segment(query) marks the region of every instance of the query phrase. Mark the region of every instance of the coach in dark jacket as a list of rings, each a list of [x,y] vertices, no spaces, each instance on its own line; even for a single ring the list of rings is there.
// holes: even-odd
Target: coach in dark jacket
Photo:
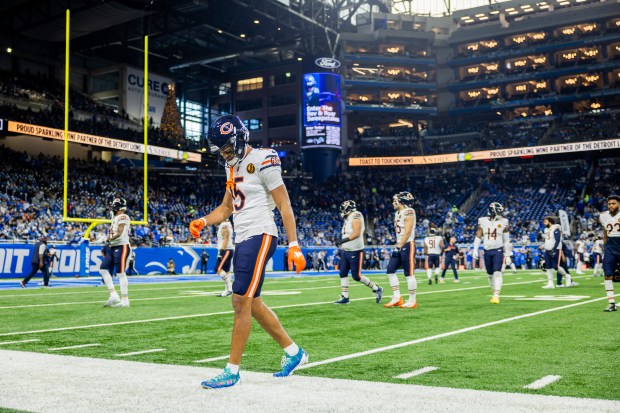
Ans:
[[[39,271],[43,272],[44,284],[45,287],[49,286],[49,275],[48,268],[49,252],[47,249],[47,239],[44,235],[40,240],[35,243],[33,254],[31,260],[32,267],[31,272],[20,282],[21,288],[26,288],[26,285],[35,274]]]

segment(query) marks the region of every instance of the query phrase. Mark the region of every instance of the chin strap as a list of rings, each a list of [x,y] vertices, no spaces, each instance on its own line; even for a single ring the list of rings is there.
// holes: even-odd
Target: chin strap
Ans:
[[[226,190],[230,191],[231,194],[234,200],[235,197],[235,192],[234,194],[236,187],[234,177],[234,169],[231,165],[231,167],[229,167],[230,175],[229,180],[227,180],[226,185]]]

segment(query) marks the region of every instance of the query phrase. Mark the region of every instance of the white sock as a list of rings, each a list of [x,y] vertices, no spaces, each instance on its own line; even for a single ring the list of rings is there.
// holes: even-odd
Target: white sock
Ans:
[[[340,278],[341,288],[341,293],[343,297],[348,298],[349,298],[349,281],[348,277],[343,277],[345,278]]]
[[[429,269],[427,269],[427,277],[430,281],[432,277],[432,271],[429,267]]]
[[[553,271],[552,269],[548,269],[546,270],[548,283],[549,284],[553,285],[554,284],[553,279]]]
[[[232,285],[229,274],[226,272],[222,270],[221,270],[219,274],[218,274],[222,279],[225,283],[226,290],[228,291],[232,290]]]
[[[112,277],[108,270],[103,269],[99,271],[107,288],[110,293],[110,296],[113,297],[114,295],[118,296],[115,290],[115,288],[113,282]]]
[[[563,267],[558,267],[558,273],[562,275],[562,276],[566,278],[568,276],[566,272]]]
[[[606,291],[606,295],[609,303],[615,303],[613,281],[611,280],[604,280],[604,286]]]
[[[410,277],[406,277],[409,293],[409,302],[415,303],[416,301],[417,282],[415,276],[408,276]]]
[[[378,286],[372,282],[369,278],[365,276],[361,276],[360,278],[360,282],[365,285],[369,287],[374,292],[376,292],[378,290]]]
[[[120,289],[121,293],[121,296],[123,300],[127,300],[128,298],[128,281],[125,273],[119,273],[118,272],[117,277],[119,280]]]
[[[238,374],[239,370],[239,365],[231,364],[232,363],[227,363],[226,368],[227,368],[234,374]]]
[[[290,356],[294,356],[298,354],[300,348],[299,347],[296,343],[294,343],[284,348],[284,351]]]
[[[494,282],[493,291],[493,295],[499,297],[503,282],[503,274],[500,272],[494,272],[493,277]]]
[[[488,275],[489,286],[492,288],[490,289],[494,289],[494,284],[495,286],[494,279],[494,274],[492,274]]]
[[[570,286],[572,283],[572,278],[570,274],[566,273],[565,274],[565,282],[566,286]]]
[[[393,295],[393,298],[397,299],[401,297],[400,291],[399,288],[399,284],[398,277],[394,274],[388,274],[388,277],[389,283],[391,287]]]
[[[510,266],[513,271],[516,271],[516,267],[515,264],[511,264]]]

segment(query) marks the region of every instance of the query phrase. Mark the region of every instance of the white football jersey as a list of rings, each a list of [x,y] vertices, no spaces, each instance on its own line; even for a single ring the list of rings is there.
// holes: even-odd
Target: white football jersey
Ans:
[[[602,254],[603,254],[604,245],[604,241],[599,239],[594,242],[592,250],[593,253]]]
[[[127,214],[123,213],[118,215],[114,215],[110,228],[110,235],[115,236],[118,234],[119,228],[121,224],[125,224],[123,231],[119,237],[114,239],[110,241],[110,246],[116,246],[125,245],[129,244],[129,240],[130,220]]]
[[[562,235],[560,225],[556,224],[552,224],[549,228],[545,228],[544,233],[544,246],[545,250],[549,251],[553,250],[556,241],[554,236],[554,232],[559,229],[560,233],[560,241],[556,249],[557,250],[562,250]]]
[[[416,214],[413,208],[407,207],[400,211],[396,211],[395,216],[395,227],[397,239],[397,243],[401,241],[405,231],[405,218],[409,217],[413,217],[413,225],[411,233],[409,237],[406,241],[414,241],[415,237],[416,218]]]
[[[341,248],[346,251],[358,251],[364,249],[364,241],[365,225],[364,218],[362,213],[358,211],[355,211],[346,216],[344,224],[342,228],[342,238],[346,238],[350,236],[353,232],[353,228],[352,224],[353,220],[361,220],[361,232],[359,237],[353,240],[346,242],[342,244]]]
[[[615,238],[620,237],[620,213],[618,213],[614,216],[611,216],[610,211],[606,211],[600,214],[600,220],[601,224],[605,230],[608,238]]]
[[[441,245],[442,237],[437,235],[438,236],[428,236],[424,238],[424,245],[426,246],[427,250],[427,254],[433,254],[438,255],[442,253],[442,249]]]
[[[281,175],[280,159],[275,151],[270,149],[252,149],[233,169],[234,173],[232,177],[235,183],[235,188],[229,189],[233,199],[233,220],[235,224],[235,244],[256,235],[266,234],[278,237],[278,232],[274,219],[275,203],[270,192],[276,188],[284,184]],[[231,179],[230,169],[226,174]]]
[[[485,250],[496,249],[503,247],[503,233],[508,230],[508,220],[505,218],[490,219],[489,217],[482,217],[478,219],[478,225],[482,230],[483,246]]]
[[[579,253],[583,254],[585,251],[585,242],[581,240],[577,240],[575,244],[576,244],[576,252]]]
[[[224,239],[223,231],[228,228],[229,236],[227,245],[225,249],[230,250],[234,249],[233,242],[233,228],[231,222],[225,221],[219,225],[217,233],[217,246],[218,250],[223,249]]]

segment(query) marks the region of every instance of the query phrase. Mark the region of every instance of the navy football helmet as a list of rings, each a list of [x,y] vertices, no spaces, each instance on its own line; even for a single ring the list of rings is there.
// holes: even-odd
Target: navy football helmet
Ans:
[[[438,229],[434,227],[431,227],[429,230],[430,237],[431,236],[436,236],[438,233]]]
[[[340,207],[340,213],[341,217],[345,217],[351,213],[357,210],[355,201],[351,200],[347,200],[342,203]]]
[[[125,211],[127,208],[127,203],[125,199],[123,198],[115,198],[110,204],[109,206],[111,210],[115,213],[119,211]]]
[[[504,210],[503,206],[499,203],[498,202],[494,202],[489,205],[488,212],[489,210],[489,215],[491,218],[495,218],[496,216],[500,216],[501,214]]]
[[[405,192],[400,192],[394,195],[393,198],[393,203],[399,203],[407,207],[412,207],[414,203],[414,199],[413,195],[409,192],[403,191]]]
[[[218,162],[225,166],[235,166],[244,156],[246,145],[249,139],[249,131],[243,123],[240,118],[234,115],[225,115],[216,119],[209,131],[208,136],[208,140],[209,148],[211,153],[218,153]],[[232,157],[229,159],[225,159],[221,152],[232,150]]]

